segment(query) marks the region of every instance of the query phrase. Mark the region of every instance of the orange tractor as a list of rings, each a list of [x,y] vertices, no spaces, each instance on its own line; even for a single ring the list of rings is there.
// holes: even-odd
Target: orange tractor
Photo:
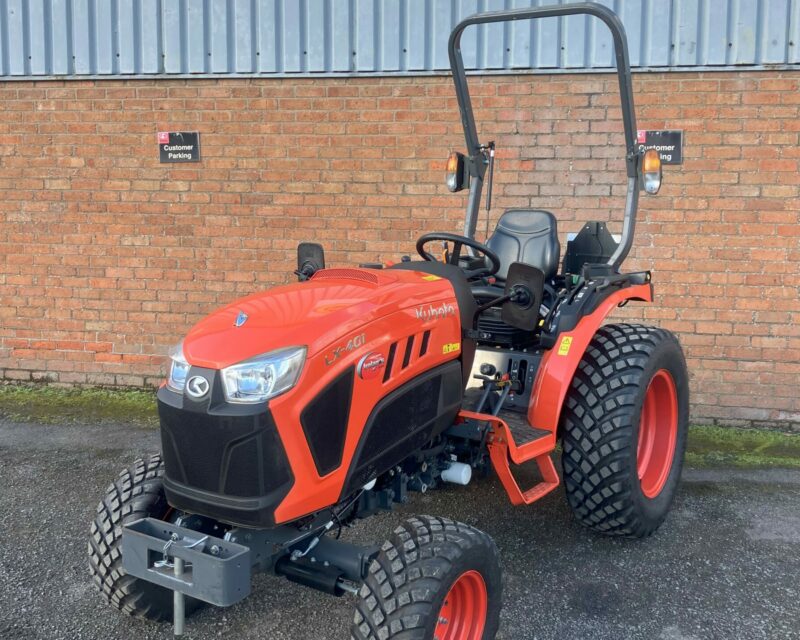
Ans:
[[[513,505],[529,505],[560,485],[553,459],[559,441],[567,501],[581,524],[605,534],[636,538],[650,535],[664,520],[678,485],[686,441],[688,409],[687,369],[679,343],[670,332],[647,326],[603,323],[610,311],[631,301],[652,302],[651,273],[619,271],[633,241],[639,191],[657,192],[662,177],[658,154],[638,152],[626,38],[618,17],[602,5],[570,5],[479,14],[462,21],[450,36],[449,51],[467,150],[450,156],[446,181],[451,191],[469,189],[464,235],[428,233],[415,243],[420,260],[404,260],[390,267],[325,268],[322,247],[304,242],[298,249],[298,282],[240,299],[196,324],[173,351],[168,378],[157,392],[163,453],[136,462],[113,482],[98,507],[89,543],[91,573],[105,599],[125,613],[174,622],[176,634],[183,630],[185,616],[204,603],[228,607],[249,595],[254,572],[268,572],[335,595],[351,594],[356,601],[351,637],[361,640],[395,638],[475,640],[494,638],[501,610],[501,579],[497,548],[489,536],[471,526],[438,517],[411,517],[380,546],[359,546],[337,539],[341,528],[443,484],[468,486],[474,474],[495,471]],[[470,25],[584,13],[597,17],[609,27],[614,41],[626,144],[627,196],[621,236],[614,238],[603,223],[587,223],[561,253],[554,214],[539,209],[506,210],[485,244],[473,238],[484,181],[491,182],[494,145],[478,141],[460,47],[461,33]],[[539,483],[520,488],[513,470],[531,461],[539,467]]]

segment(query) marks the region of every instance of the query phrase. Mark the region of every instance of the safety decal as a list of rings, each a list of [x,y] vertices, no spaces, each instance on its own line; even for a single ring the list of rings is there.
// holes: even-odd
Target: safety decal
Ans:
[[[447,354],[459,351],[460,347],[460,343],[457,342],[453,343],[447,343],[442,346],[442,353]]]
[[[426,281],[434,281],[441,280],[442,278],[438,276],[434,275],[425,275],[421,278]]]
[[[561,341],[558,350],[558,355],[563,356],[567,356],[569,352],[572,342],[573,338],[569,336],[564,336]]]

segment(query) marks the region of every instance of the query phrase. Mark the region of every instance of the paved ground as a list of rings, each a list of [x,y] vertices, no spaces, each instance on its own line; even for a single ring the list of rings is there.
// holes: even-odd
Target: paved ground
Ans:
[[[574,523],[560,491],[531,508],[511,508],[496,480],[475,481],[469,489],[449,489],[418,496],[406,511],[446,515],[478,526],[495,537],[504,562],[505,594],[500,639],[642,638],[667,640],[721,638],[800,638],[800,471],[689,470],[669,520],[653,538],[643,541],[619,541],[595,536]],[[103,604],[91,586],[86,566],[86,535],[94,507],[110,478],[137,456],[157,449],[157,432],[112,424],[99,427],[24,425],[0,421],[0,639],[150,639],[171,637],[171,627],[127,618]],[[208,608],[190,620],[187,638],[346,639],[352,602],[302,589],[282,579],[259,577],[252,597],[228,610]],[[370,519],[348,534],[354,539],[366,541],[382,538],[404,514],[397,512]]]

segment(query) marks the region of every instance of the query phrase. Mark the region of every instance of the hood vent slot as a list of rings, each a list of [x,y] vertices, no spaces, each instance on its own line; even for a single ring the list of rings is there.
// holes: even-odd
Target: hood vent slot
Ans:
[[[419,357],[423,356],[427,353],[430,335],[431,331],[427,329],[423,334],[419,353]]]
[[[409,366],[413,349],[414,339],[414,334],[408,337],[404,356],[402,366],[402,370]]]
[[[321,270],[314,274],[311,280],[335,279],[344,279],[355,280],[374,285],[379,285],[379,280],[377,275],[364,270],[347,268],[334,268]]]
[[[388,355],[384,372],[383,381],[385,383],[390,379],[396,351],[397,345],[397,341],[391,344]]]

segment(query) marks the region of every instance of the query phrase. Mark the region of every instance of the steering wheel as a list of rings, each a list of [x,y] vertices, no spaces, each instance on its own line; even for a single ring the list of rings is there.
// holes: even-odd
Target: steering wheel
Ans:
[[[427,243],[435,241],[453,242],[453,251],[448,255],[447,263],[458,267],[462,248],[466,246],[473,249],[489,260],[490,266],[485,266],[474,269],[462,269],[467,279],[472,279],[494,275],[499,271],[501,264],[499,257],[485,245],[465,236],[443,232],[435,232],[425,234],[419,237],[416,243],[416,250],[424,260],[432,262],[442,262],[424,249]]]

